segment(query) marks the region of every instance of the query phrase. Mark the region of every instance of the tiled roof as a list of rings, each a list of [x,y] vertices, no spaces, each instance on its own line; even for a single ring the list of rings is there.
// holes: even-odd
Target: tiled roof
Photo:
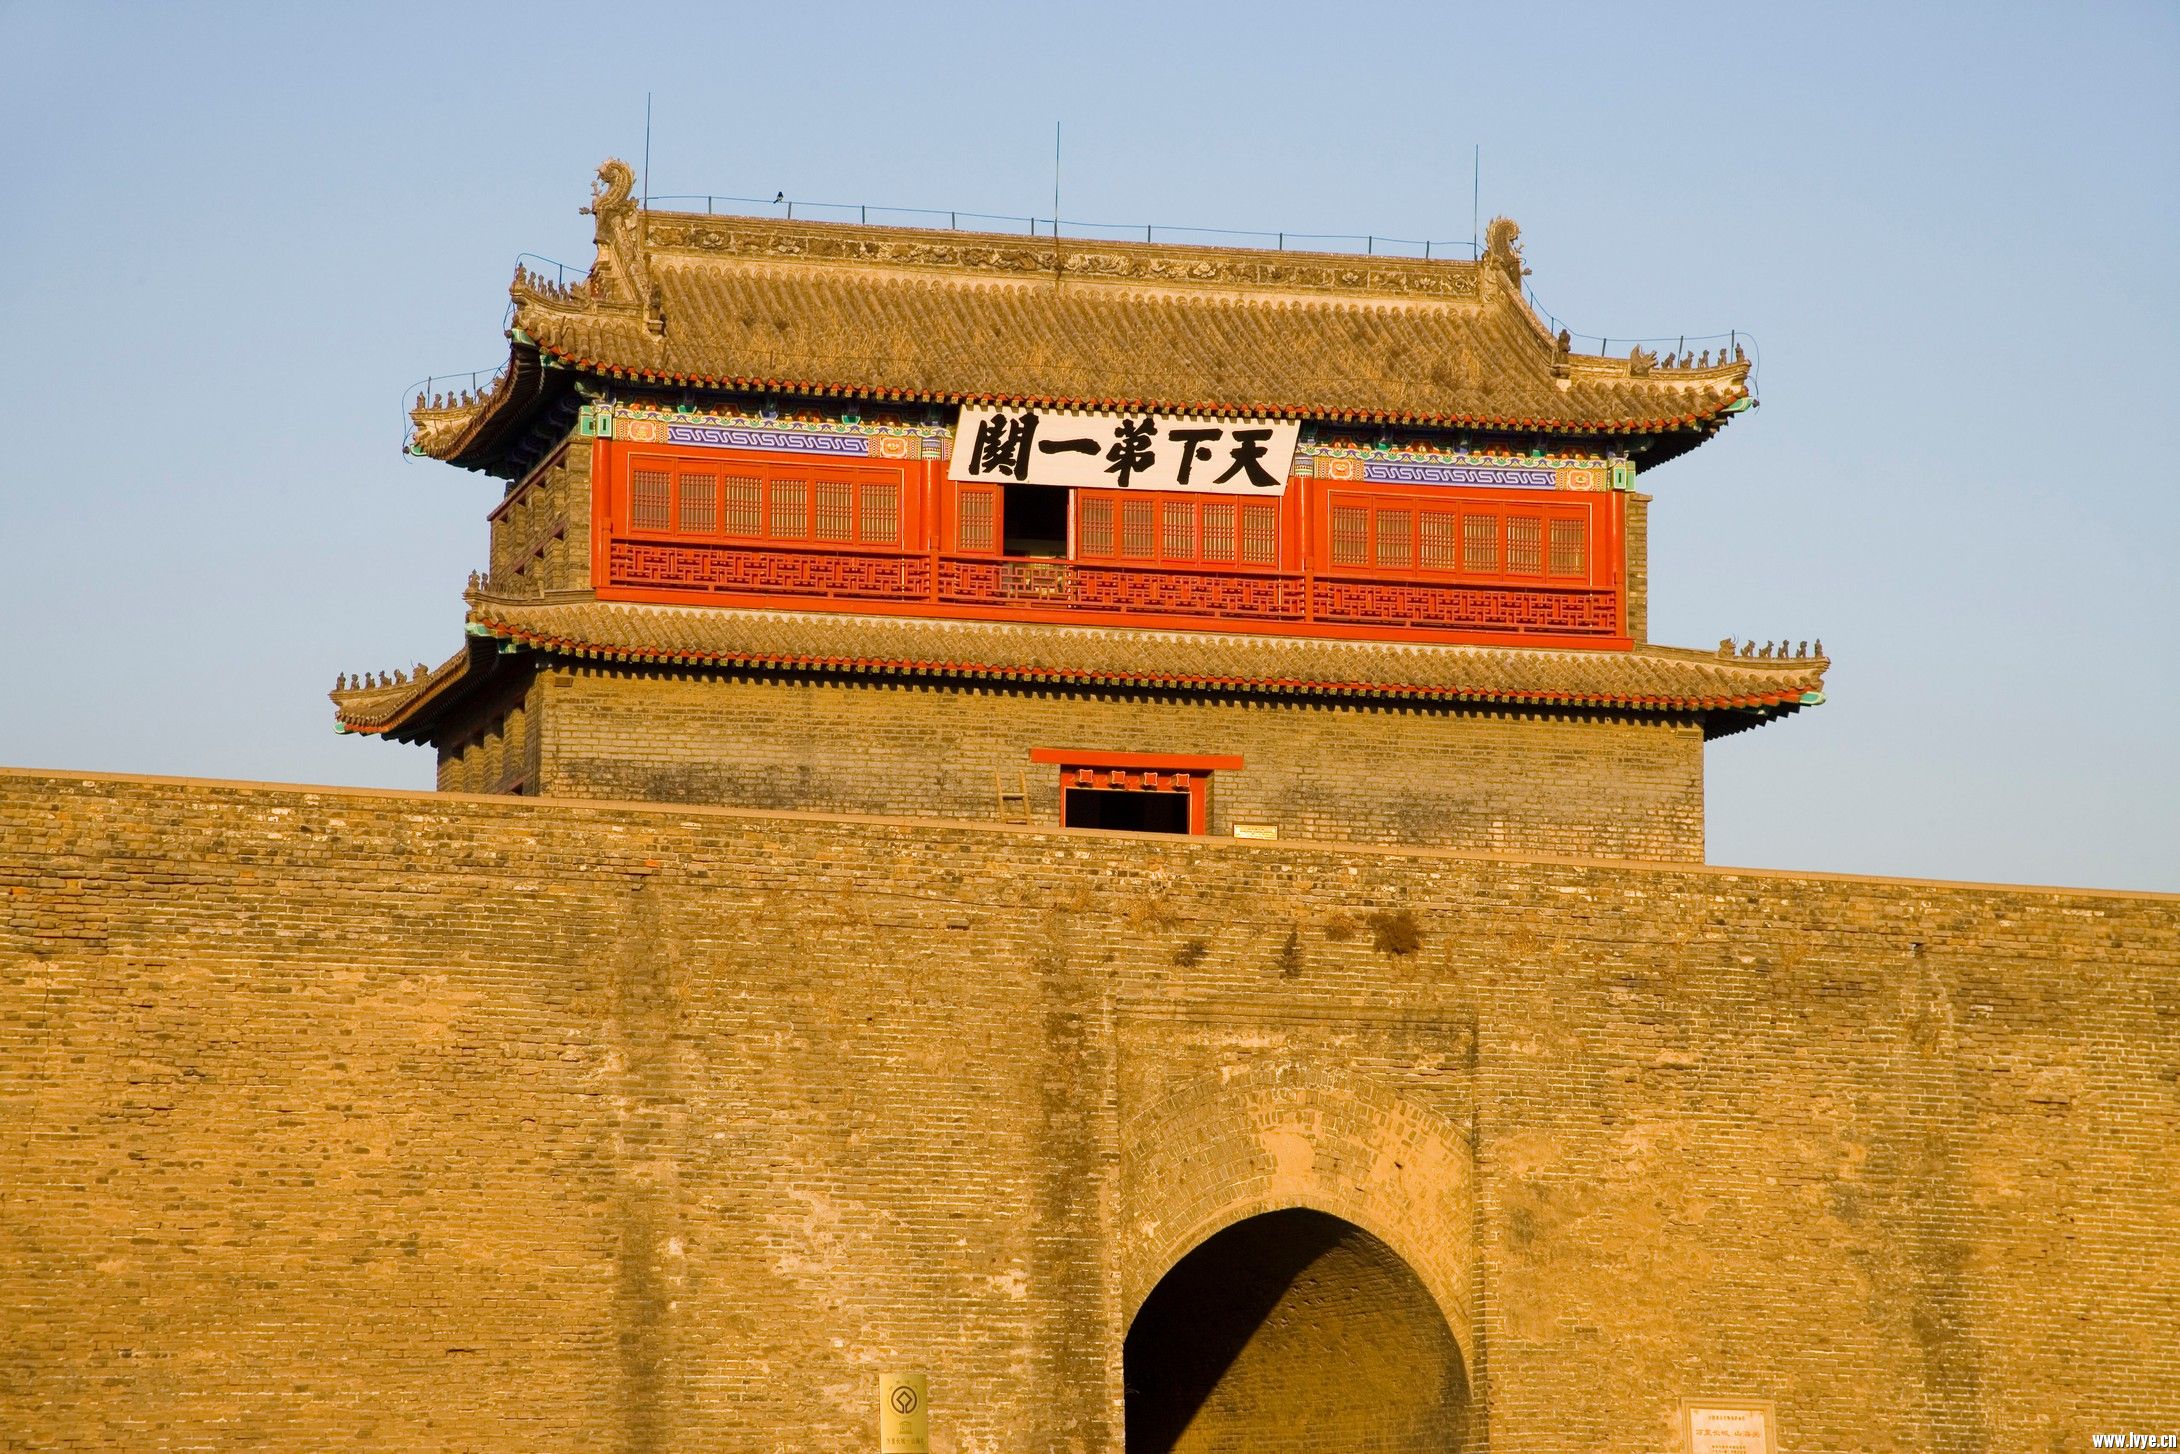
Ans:
[[[535,396],[537,363],[658,385],[941,402],[1012,401],[1177,412],[1253,412],[1305,418],[1592,435],[1706,430],[1746,395],[1747,364],[1721,356],[1715,366],[1677,368],[1642,354],[1612,358],[1566,353],[1522,298],[1516,228],[1500,221],[1483,260],[1435,261],[1010,236],[644,211],[608,195],[598,201],[600,256],[586,280],[565,287],[519,270],[512,288],[516,362],[508,380],[476,401],[441,401],[416,411],[420,450],[467,463]]]
[[[472,594],[468,629],[474,635],[564,657],[695,667],[1174,690],[1273,696],[1490,703],[1554,708],[1701,714],[1714,737],[1821,700],[1824,658],[1758,659],[1653,647],[1624,651],[1571,651],[1332,640],[1212,633],[675,607],[585,600],[540,603]],[[409,688],[334,695],[339,719],[347,730],[385,733],[415,720],[443,690],[441,674],[466,669],[459,658]]]

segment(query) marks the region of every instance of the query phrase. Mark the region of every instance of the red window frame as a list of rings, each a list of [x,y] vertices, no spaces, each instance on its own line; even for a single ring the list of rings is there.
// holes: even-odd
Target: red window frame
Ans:
[[[1328,488],[1318,498],[1314,522],[1313,568],[1324,575],[1421,581],[1460,581],[1480,584],[1605,589],[1617,584],[1616,496],[1598,493],[1463,490],[1423,488]]]
[[[1039,748],[1030,751],[1031,762],[1058,766],[1062,806],[1061,821],[1066,822],[1065,794],[1070,788],[1187,793],[1189,801],[1187,836],[1206,836],[1209,831],[1209,788],[1213,772],[1240,770],[1245,764],[1241,756],[1131,753],[1073,749]]]
[[[619,456],[609,477],[608,512],[613,535],[645,541],[694,542],[913,554],[925,548],[919,527],[921,483],[903,463],[848,464],[832,460],[723,452],[636,448]]]
[[[1283,500],[1196,493],[1075,489],[1072,559],[1088,562],[1201,567],[1230,570],[1272,572],[1282,568],[1290,532],[1283,527]]]

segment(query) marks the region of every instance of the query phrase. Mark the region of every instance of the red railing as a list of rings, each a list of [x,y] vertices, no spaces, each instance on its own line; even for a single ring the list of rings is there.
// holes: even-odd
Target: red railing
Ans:
[[[978,614],[1051,620],[1051,614],[1400,629],[1523,637],[1614,638],[1619,630],[1617,593],[1588,586],[1463,584],[1057,560],[925,555],[835,548],[811,549],[714,543],[660,543],[615,539],[606,547],[607,587],[650,593],[698,592],[760,605],[772,600],[832,599],[961,607]]]
[[[902,601],[927,599],[930,593],[930,563],[927,556],[839,549],[801,550],[772,546],[752,547],[705,543],[663,544],[613,540],[607,550],[608,581],[611,585],[658,589],[693,590],[749,596],[819,596]]]
[[[938,600],[952,604],[1041,608],[1062,607],[1082,611],[1169,616],[1195,616],[1258,620],[1300,621],[1306,619],[1301,577],[1268,573],[1119,565],[1059,560],[997,560],[969,557],[942,557],[939,563]]]
[[[1614,590],[1578,587],[1438,584],[1318,576],[1312,583],[1309,618],[1320,622],[1498,633],[1614,637],[1618,632],[1618,602]]]

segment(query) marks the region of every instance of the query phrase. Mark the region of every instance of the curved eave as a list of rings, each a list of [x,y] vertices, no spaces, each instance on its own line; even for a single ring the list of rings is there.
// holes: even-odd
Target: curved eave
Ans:
[[[489,470],[519,444],[528,426],[558,392],[550,378],[551,371],[536,344],[518,332],[513,333],[507,377],[466,427],[439,446],[413,445],[412,452],[466,468]]]
[[[473,653],[466,647],[428,675],[401,688],[377,688],[332,692],[329,696],[335,707],[335,730],[342,734],[384,736],[403,741],[423,741],[420,734],[473,676]]]
[[[1306,421],[1577,436],[1616,436],[1672,433],[1713,427],[1749,394],[1744,384],[1734,382],[1702,407],[1652,418],[1609,420],[1374,410],[1306,403],[1245,405],[1225,401],[1127,397],[1070,397],[1026,394],[964,393],[768,377],[671,372],[592,359],[539,338],[534,348],[559,366],[600,379],[657,387],[676,387],[735,393],[774,393],[810,397],[964,406],[1030,406],[1060,409],[1273,418]]]
[[[469,620],[472,633],[550,655],[621,664],[1114,688],[1286,697],[1431,701],[1553,709],[1702,715],[1707,737],[1727,735],[1823,700],[1798,683],[1755,693],[1686,697],[1275,677],[1242,677],[1142,671],[1113,671],[961,661],[830,656],[604,643],[538,631],[475,610]]]

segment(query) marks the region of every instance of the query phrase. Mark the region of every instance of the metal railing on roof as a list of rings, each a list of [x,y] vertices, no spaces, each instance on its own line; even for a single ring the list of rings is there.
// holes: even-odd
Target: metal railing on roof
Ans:
[[[647,209],[670,203],[699,204],[706,215],[797,218],[812,220],[935,228],[958,231],[1022,231],[1025,235],[1096,241],[1136,241],[1248,247],[1427,260],[1476,260],[1481,250],[1473,240],[1412,239],[1372,234],[1333,234],[1087,221],[1022,215],[807,201],[776,195],[774,199],[715,194],[655,194],[644,199]],[[1737,330],[1703,335],[1605,336],[1573,330],[1524,283],[1523,292],[1531,308],[1553,333],[1566,331],[1575,350],[1609,357],[1614,346],[1627,349],[1643,345],[1666,361],[1715,354],[1721,364],[1745,348],[1752,365],[1747,382],[1752,397],[1756,393],[1761,358],[1753,336]],[[407,410],[415,400],[464,383],[473,396],[489,385],[506,368],[425,377],[403,393],[404,449],[413,442],[414,427]],[[548,267],[561,287],[588,274],[589,268],[524,251],[517,258],[541,274]]]
[[[654,208],[667,203],[698,205],[706,215],[717,214],[920,227],[987,232],[1020,232],[1030,236],[1074,238],[1089,241],[1132,241],[1234,245],[1433,260],[1474,259],[1479,251],[1473,240],[1444,241],[1369,234],[1337,234],[1261,231],[1148,223],[1115,223],[1023,215],[821,202],[784,198],[766,199],[715,194],[654,194],[646,200]]]
[[[1154,224],[1111,223],[1021,215],[808,201],[777,195],[773,199],[715,194],[653,194],[645,205],[686,204],[689,211],[699,204],[706,215],[754,216],[982,231],[1020,231],[1027,235],[1095,241],[1135,241],[1257,247],[1431,260],[1475,260],[1481,251],[1474,239],[1449,241],[1403,238],[1372,234],[1333,234],[1251,230]],[[1736,347],[1748,348],[1752,362],[1748,388],[1756,393],[1755,345],[1752,336],[1736,330],[1702,335],[1608,336],[1573,330],[1524,284],[1530,306],[1555,334],[1564,329],[1576,350],[1609,356],[1615,344],[1624,350],[1640,345],[1663,358],[1696,357],[1715,352],[1721,363],[1731,358]],[[566,266],[540,258],[556,268],[565,282]]]

